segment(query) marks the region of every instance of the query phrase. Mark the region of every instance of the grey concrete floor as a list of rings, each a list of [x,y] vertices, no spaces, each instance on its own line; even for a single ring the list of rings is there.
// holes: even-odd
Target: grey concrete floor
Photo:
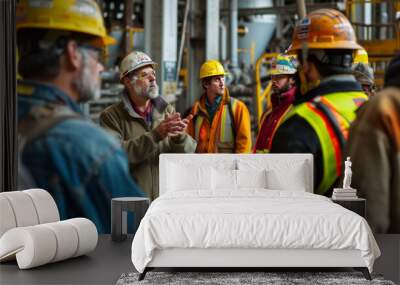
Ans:
[[[0,285],[17,284],[115,284],[122,273],[134,271],[130,256],[132,237],[131,235],[126,241],[117,243],[112,242],[109,235],[101,235],[96,250],[86,256],[83,256],[27,270],[19,270],[16,261],[0,264]],[[374,268],[374,273],[379,273],[384,275],[385,279],[391,280],[398,284],[400,283],[400,235],[377,235],[376,238],[383,255],[376,262]]]
[[[381,257],[377,259],[374,265],[374,271],[384,275],[385,279],[390,280],[396,283],[396,284],[400,284],[400,234],[385,234],[380,235],[376,235],[376,239],[378,244],[381,251]]]
[[[15,261],[0,264],[0,285],[17,284],[115,284],[122,273],[131,272],[135,270],[131,261],[130,254],[131,250],[132,236],[123,242],[116,243],[111,241],[110,235],[100,235],[97,248],[88,255],[62,261],[27,270],[19,270]]]

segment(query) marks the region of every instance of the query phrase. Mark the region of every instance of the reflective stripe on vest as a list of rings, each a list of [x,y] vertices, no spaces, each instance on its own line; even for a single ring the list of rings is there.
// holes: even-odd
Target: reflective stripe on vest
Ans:
[[[232,116],[234,116],[236,110],[237,104],[237,100],[235,99],[230,99],[231,101],[231,107],[229,103],[224,105],[221,116],[221,120],[219,136],[219,141],[222,142],[233,142],[235,141],[234,128],[234,120]],[[232,112],[232,114],[229,113]]]
[[[356,109],[360,106],[360,102],[366,102],[367,96],[361,92],[340,92],[316,97],[311,101],[295,106],[292,110],[286,117],[284,121],[296,114],[306,120],[316,133],[319,139],[322,151],[323,167],[323,175],[322,180],[316,189],[316,193],[323,194],[329,189],[341,174],[342,162],[342,151],[348,136],[348,131],[350,124],[356,117]],[[345,98],[348,100],[343,100]]]
[[[213,118],[220,120],[219,129],[217,136],[217,140],[216,145],[219,143],[229,143],[229,142],[233,143],[234,148],[236,138],[235,133],[234,116],[236,112],[237,106],[237,100],[233,98],[230,98],[231,102],[226,103],[223,105],[221,113],[214,115],[219,117]],[[201,115],[196,115],[194,126],[194,137],[196,141],[201,141],[205,139],[206,134],[207,130],[203,124],[205,118]]]

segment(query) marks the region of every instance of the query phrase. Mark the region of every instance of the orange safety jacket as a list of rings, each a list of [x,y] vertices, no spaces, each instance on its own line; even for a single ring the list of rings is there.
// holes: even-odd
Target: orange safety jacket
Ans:
[[[251,137],[250,114],[245,104],[240,100],[230,97],[228,89],[225,87],[225,92],[211,123],[205,104],[206,100],[206,94],[203,94],[193,107],[190,113],[194,116],[188,126],[188,132],[197,142],[196,153],[249,153],[251,150]]]

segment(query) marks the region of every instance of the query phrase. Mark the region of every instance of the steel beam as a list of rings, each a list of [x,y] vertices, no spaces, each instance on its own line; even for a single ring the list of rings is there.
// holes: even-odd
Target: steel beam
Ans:
[[[206,19],[206,59],[219,59],[219,1],[211,0],[207,0]]]
[[[176,98],[176,75],[177,53],[177,0],[145,0],[145,50],[152,58],[158,64],[156,68],[157,76],[157,82],[160,88],[160,93],[167,102],[175,102]]]
[[[298,12],[297,5],[291,5],[271,7],[264,7],[253,9],[255,8],[238,8],[238,16],[241,17],[257,15],[267,15],[269,14],[274,15],[278,14],[283,15],[292,15]],[[338,5],[333,0],[332,2],[324,3],[306,4],[306,10],[310,12],[314,10],[326,8],[333,8],[337,9]],[[221,9],[220,13],[222,17],[228,17],[231,9]]]

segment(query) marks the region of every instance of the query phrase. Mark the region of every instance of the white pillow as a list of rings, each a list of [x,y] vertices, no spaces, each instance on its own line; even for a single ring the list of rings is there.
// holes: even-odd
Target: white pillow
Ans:
[[[265,169],[266,173],[267,189],[278,190],[282,190],[305,191],[310,188],[309,186],[312,181],[308,181],[309,173],[309,168],[307,162],[303,160],[292,160],[288,159],[280,160],[270,160],[258,158],[249,160],[239,159],[238,162],[238,168],[241,170],[256,170]]]
[[[213,189],[216,190],[235,190],[237,189],[237,185],[236,170],[226,169],[217,169],[213,167],[212,169],[213,177]]]
[[[267,182],[266,171],[267,170],[264,169],[260,170],[237,170],[237,182],[238,188],[267,188]]]
[[[211,167],[201,166],[193,166],[188,167],[187,165],[181,164],[169,163],[169,167],[167,181],[167,187],[168,191],[183,191],[197,189],[203,189],[208,190],[212,189],[212,178]]]
[[[269,170],[266,172],[267,180],[267,189],[279,190],[300,191],[306,192],[306,187],[307,183],[305,174],[304,167],[295,167],[293,168],[285,169],[285,171],[278,170],[274,169]]]

